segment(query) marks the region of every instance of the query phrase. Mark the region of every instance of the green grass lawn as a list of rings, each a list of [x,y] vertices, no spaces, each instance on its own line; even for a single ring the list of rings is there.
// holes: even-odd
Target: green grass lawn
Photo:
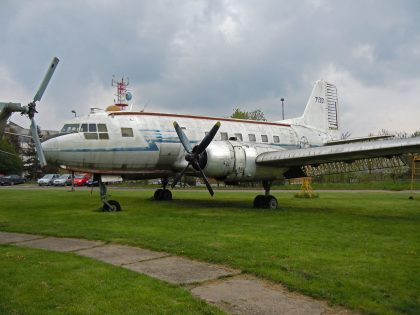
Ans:
[[[193,298],[188,291],[130,271],[71,254],[57,253],[25,248],[6,246],[0,246],[0,314],[223,314],[215,308],[203,302]]]
[[[112,198],[120,201],[123,207],[122,213],[105,213],[94,211],[100,204],[96,193],[92,197],[88,191],[67,192],[63,190],[20,190],[0,189],[0,230],[33,233],[111,241],[165,251],[207,261],[225,264],[283,284],[292,289],[370,314],[419,314],[420,308],[420,199],[408,200],[407,193],[321,193],[318,199],[295,199],[292,193],[281,193],[276,195],[281,206],[280,210],[256,210],[251,207],[255,193],[220,192],[212,199],[204,192],[187,192],[175,191],[173,202],[158,202],[150,200],[153,191],[112,191]]]

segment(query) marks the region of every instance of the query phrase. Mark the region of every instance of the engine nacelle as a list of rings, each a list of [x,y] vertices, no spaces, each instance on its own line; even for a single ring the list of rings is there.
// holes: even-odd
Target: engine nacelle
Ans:
[[[206,175],[215,178],[224,178],[230,174],[234,171],[235,163],[235,156],[234,152],[233,147],[228,141],[217,141],[209,144],[205,151],[200,159],[200,163]]]
[[[200,163],[207,176],[226,181],[249,181],[263,179],[271,179],[282,178],[285,171],[283,168],[264,166],[256,164],[256,157],[263,152],[274,151],[272,146],[258,144],[254,145],[246,144],[236,141],[213,141],[207,148],[200,159]]]

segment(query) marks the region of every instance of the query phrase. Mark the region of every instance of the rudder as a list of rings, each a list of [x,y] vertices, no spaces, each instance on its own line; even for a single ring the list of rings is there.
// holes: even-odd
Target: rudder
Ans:
[[[308,126],[324,131],[339,131],[338,105],[337,89],[335,85],[329,83],[323,80],[318,80],[315,84],[310,97],[307,103],[301,122]]]

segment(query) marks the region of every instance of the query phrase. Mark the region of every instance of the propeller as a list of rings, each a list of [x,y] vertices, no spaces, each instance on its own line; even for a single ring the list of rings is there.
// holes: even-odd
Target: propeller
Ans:
[[[173,124],[180,140],[184,148],[187,153],[184,159],[189,163],[175,178],[171,186],[173,189],[182,177],[190,165],[195,169],[200,172],[202,176],[206,186],[211,196],[215,195],[214,194],[213,190],[200,164],[200,156],[205,150],[211,142],[216,134],[221,125],[218,121],[209,132],[198,145],[192,148],[192,147],[187,137],[177,122],[175,121]]]
[[[45,156],[43,152],[36,122],[34,118],[35,114],[38,113],[36,109],[36,102],[40,101],[51,78],[54,72],[59,61],[58,57],[54,57],[34,97],[32,102],[27,105],[26,113],[31,121],[30,129],[33,140],[36,148],[37,156],[41,166],[42,167],[46,166],[46,161]]]

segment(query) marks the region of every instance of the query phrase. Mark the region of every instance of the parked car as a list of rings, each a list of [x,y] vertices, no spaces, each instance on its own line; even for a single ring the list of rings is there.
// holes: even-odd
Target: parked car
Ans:
[[[5,178],[9,180],[11,185],[20,184],[25,183],[26,182],[25,178],[19,175],[14,174],[12,175],[4,176]]]
[[[55,186],[62,186],[71,185],[71,174],[63,174],[58,178],[54,179],[53,184]]]
[[[86,185],[90,187],[94,186],[98,186],[99,185],[99,181],[98,180],[94,180],[92,176],[86,183]]]
[[[86,185],[87,181],[91,178],[91,175],[89,174],[77,174],[79,175],[75,175],[74,181],[74,185],[77,186],[82,186]]]
[[[54,180],[60,177],[60,175],[58,174],[47,174],[40,179],[38,179],[38,185],[41,186],[49,186],[53,185]]]
[[[10,179],[5,176],[0,176],[0,186],[12,185],[11,184],[11,183]]]

